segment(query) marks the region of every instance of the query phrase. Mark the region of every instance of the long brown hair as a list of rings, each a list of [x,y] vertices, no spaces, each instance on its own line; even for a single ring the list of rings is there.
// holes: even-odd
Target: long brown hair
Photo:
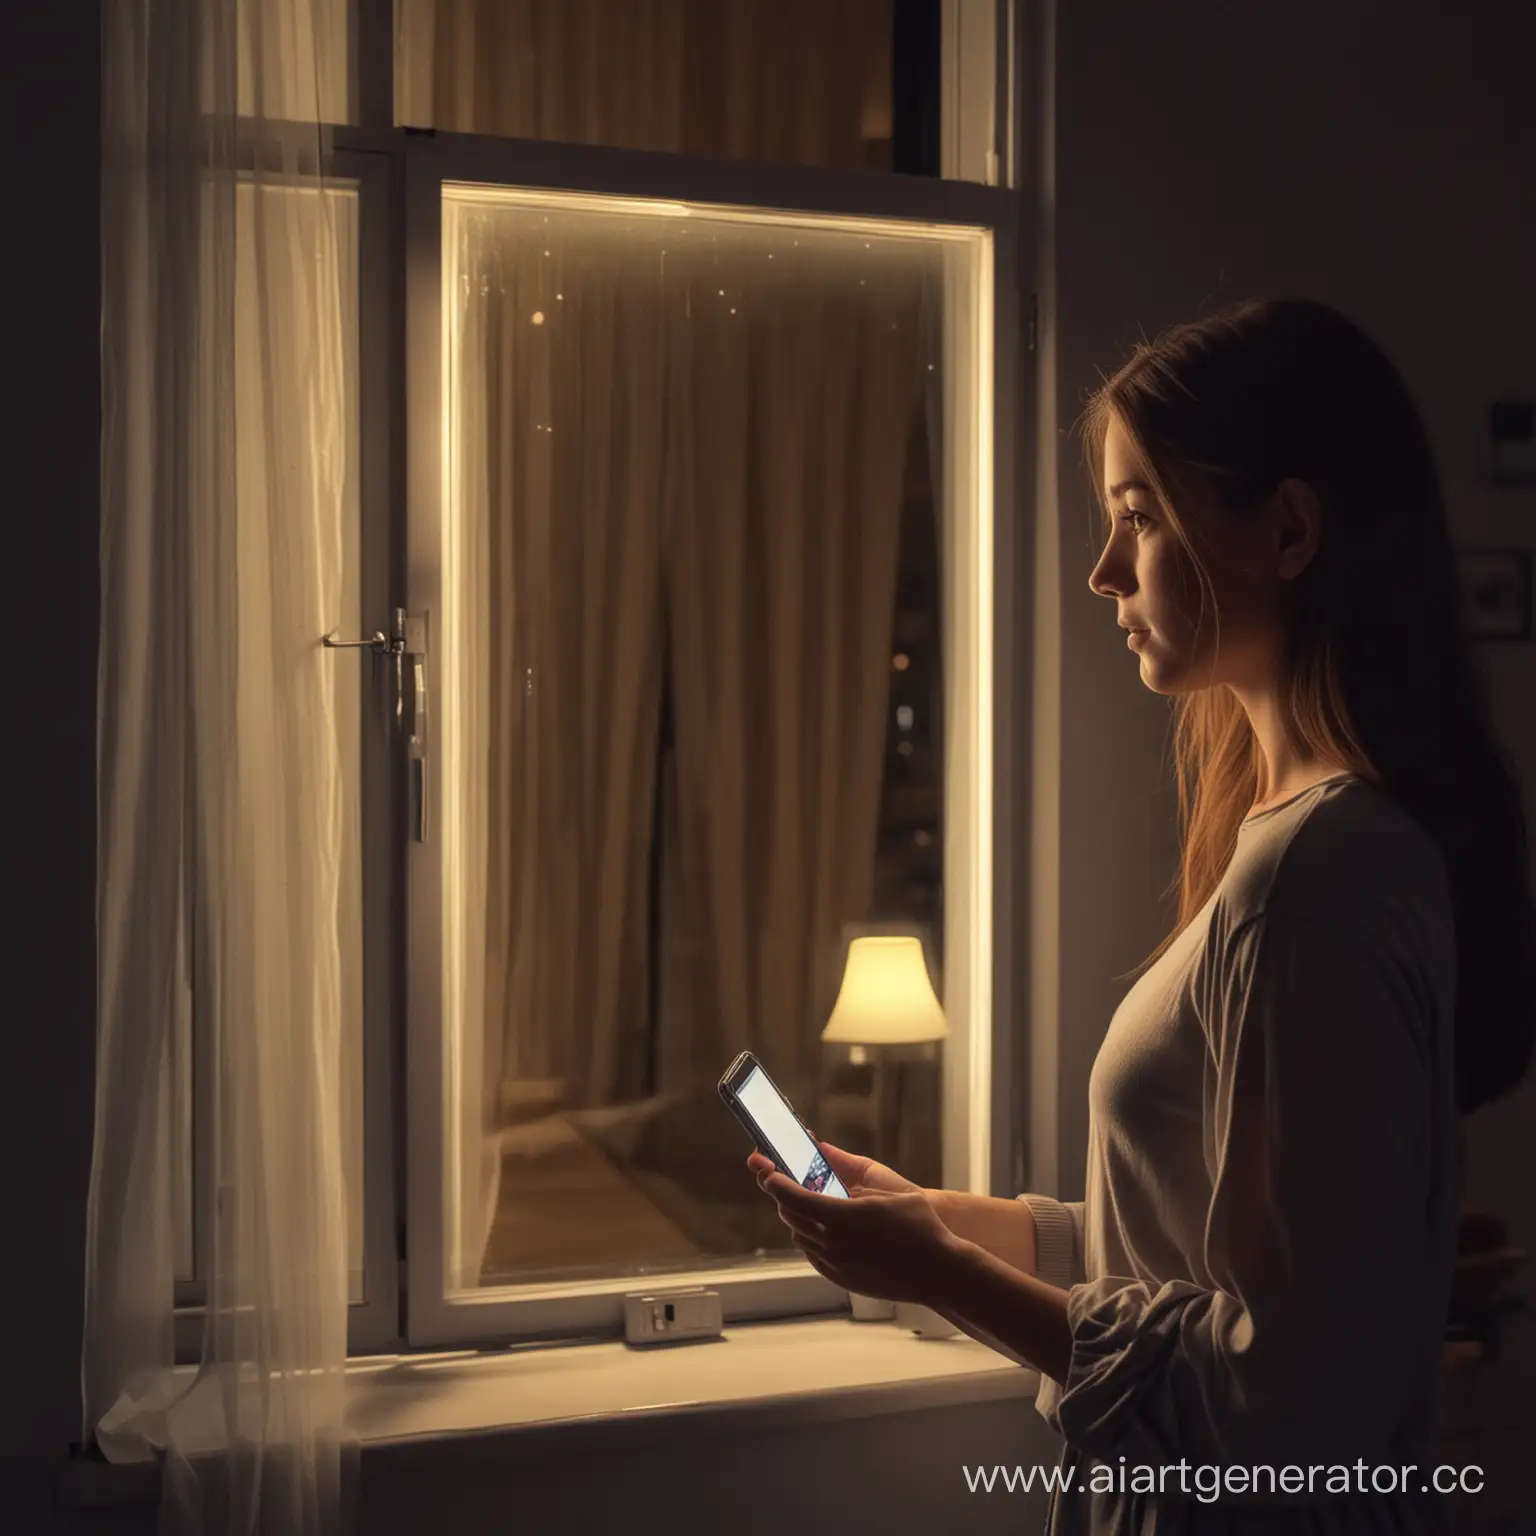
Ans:
[[[1527,865],[1527,832],[1517,777],[1492,729],[1482,679],[1471,662],[1439,476],[1427,432],[1403,379],[1379,346],[1357,325],[1327,305],[1294,297],[1241,303],[1138,344],[1125,363],[1093,393],[1080,425],[1093,492],[1104,518],[1103,453],[1108,422],[1116,419],[1145,464],[1163,510],[1199,575],[1203,618],[1210,581],[1177,511],[1178,485],[1203,481],[1236,517],[1264,502],[1286,476],[1304,480],[1320,498],[1320,547],[1294,587],[1281,700],[1294,741],[1311,756],[1337,761],[1394,798],[1435,839],[1451,880],[1457,958],[1455,1049],[1458,1102],[1464,1113],[1504,1094],[1522,1079],[1536,1041],[1536,916]],[[1242,821],[1260,788],[1261,755],[1245,712],[1227,685],[1176,696],[1173,756],[1178,788],[1181,853],[1176,926],[1138,970],[1154,962],[1198,913],[1226,870]]]

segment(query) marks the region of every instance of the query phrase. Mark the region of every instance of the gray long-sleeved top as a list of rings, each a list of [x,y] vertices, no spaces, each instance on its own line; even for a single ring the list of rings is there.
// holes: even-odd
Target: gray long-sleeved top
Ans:
[[[1087,1489],[1096,1465],[1124,1475],[1125,1490],[1053,1496],[1048,1528],[1054,1536],[1164,1536],[1168,1532],[1417,1532],[1443,1529],[1439,1501],[1413,1475],[1406,1497],[1330,1493],[1327,1470],[1311,1474],[1313,1491],[1209,1495],[1214,1467],[1345,1468],[1414,1465],[1428,1471],[1454,1250],[1459,1167],[1452,1066],[1455,952],[1448,874],[1437,846],[1411,817],[1367,781],[1342,774],[1245,820],[1223,881],[1194,921],[1131,989],[1114,1015],[1091,1073],[1086,1202],[1070,1205],[1033,1193],[1040,1277],[1067,1288],[1073,1348],[1065,1385],[1043,1376],[1036,1407],[1068,1443],[1062,1459]],[[1187,1497],[1173,1469],[1160,1492],[1134,1492],[1137,1465],[1174,1467],[1189,1463]]]

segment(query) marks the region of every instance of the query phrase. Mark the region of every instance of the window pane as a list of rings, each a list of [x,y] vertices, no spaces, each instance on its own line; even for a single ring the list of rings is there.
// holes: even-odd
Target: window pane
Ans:
[[[397,0],[396,120],[406,126],[823,166],[918,169],[892,164],[893,0],[493,0]],[[938,60],[934,54],[930,74],[936,87]]]
[[[793,1249],[743,1165],[749,1146],[715,1089],[735,1053],[752,1049],[821,1136],[873,1151],[875,1057],[822,1044],[853,924],[898,924],[923,936],[936,986],[942,934],[944,720],[938,477],[946,428],[942,337],[980,237],[907,226],[799,221],[656,204],[458,189],[444,196],[447,481],[441,759],[444,787],[446,1007],[450,1062],[452,1269],[460,1286],[698,1266]],[[909,1173],[938,1183],[938,1062],[903,1063],[900,1087]]]

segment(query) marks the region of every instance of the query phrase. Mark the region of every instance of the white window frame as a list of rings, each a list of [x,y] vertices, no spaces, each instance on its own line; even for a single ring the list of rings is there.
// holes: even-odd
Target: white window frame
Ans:
[[[1019,692],[1014,624],[998,624],[997,612],[1016,615],[1020,553],[1015,434],[994,432],[994,422],[1022,422],[1022,201],[1013,193],[968,182],[740,163],[556,144],[438,133],[412,136],[406,150],[408,606],[432,636],[443,604],[444,526],[442,200],[444,184],[461,183],[779,212],[979,227],[990,232],[991,266],[977,286],[971,367],[947,371],[958,383],[948,414],[976,409],[975,465],[954,452],[958,494],[945,499],[964,513],[949,525],[954,577],[948,600],[960,622],[946,627],[954,688],[946,702],[945,1005],[952,1035],[946,1043],[943,1174],[946,1186],[986,1192],[1006,1184],[1015,1162],[1013,1120],[1015,946],[993,941],[1011,931],[1021,806],[1013,734],[996,726]],[[450,1215],[444,1200],[450,1054],[443,1009],[443,839],[429,839],[408,849],[408,1344],[439,1348],[493,1339],[578,1337],[621,1327],[623,1295],[658,1275],[520,1285],[449,1294]],[[845,1304],[844,1294],[799,1260],[667,1274],[665,1284],[705,1284],[720,1291],[727,1321],[831,1311]],[[429,695],[441,700],[446,686],[429,653]],[[997,783],[1009,786],[1010,809],[999,815]],[[439,809],[445,774],[429,769]],[[957,315],[946,341],[965,335]]]
[[[951,1031],[944,1077],[943,1178],[947,1187],[1012,1192],[1022,1171],[1027,1052],[1020,1021],[1027,992],[1024,958],[1030,626],[1022,609],[1030,584],[1024,493],[1032,473],[1033,390],[1026,365],[1034,241],[1031,204],[1018,191],[1017,92],[1021,0],[943,0],[942,179],[771,165],[410,130],[394,127],[394,0],[351,0],[351,124],[330,127],[327,181],[354,186],[358,199],[358,297],[364,623],[371,630],[398,602],[417,615],[440,606],[441,186],[450,180],[816,214],[979,226],[991,231],[992,268],[978,315],[977,373],[965,385],[990,397],[972,490],[959,499],[976,517],[959,535],[948,602],[964,608],[970,660],[952,674],[968,709],[946,697],[945,1000]],[[365,1300],[349,1309],[350,1354],[617,1331],[634,1277],[446,1295],[440,886],[432,865],[440,843],[414,844],[405,836],[407,796],[403,758],[374,699],[364,711],[365,965],[364,1116]],[[667,1284],[706,1283],[721,1290],[728,1321],[836,1311],[846,1298],[801,1261],[668,1275]],[[196,1360],[204,1322],[199,1279],[178,1287],[177,1357]],[[207,1180],[198,1180],[194,1240],[198,1276],[206,1274]],[[954,737],[964,739],[966,794],[953,793]]]

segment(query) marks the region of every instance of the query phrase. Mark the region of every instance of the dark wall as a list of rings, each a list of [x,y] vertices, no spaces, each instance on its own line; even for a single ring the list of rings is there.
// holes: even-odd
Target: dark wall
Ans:
[[[5,213],[0,229],[5,350],[3,500],[14,559],[6,562],[5,765],[6,1007],[0,1035],[0,1184],[4,1190],[5,1262],[0,1267],[0,1315],[6,1322],[7,1381],[0,1399],[0,1523],[16,1531],[42,1530],[47,1484],[41,1473],[79,1433],[78,1381],[84,1212],[90,1142],[94,977],[94,752],[98,482],[98,47],[96,6],[74,3],[7,6],[0,21],[0,75]]]

